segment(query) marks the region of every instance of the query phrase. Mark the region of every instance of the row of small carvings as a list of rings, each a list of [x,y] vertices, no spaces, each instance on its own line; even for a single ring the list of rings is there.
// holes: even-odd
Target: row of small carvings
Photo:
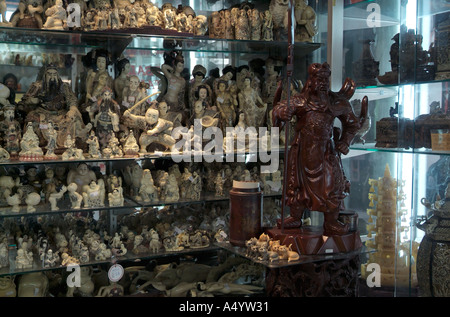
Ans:
[[[181,173],[179,164],[171,165],[167,171],[150,166],[146,168],[135,162],[120,170],[118,169],[107,175],[104,171],[89,167],[86,163],[82,162],[68,170],[63,165],[59,165],[54,168],[47,168],[43,165],[31,165],[22,170],[14,168],[9,169],[10,175],[0,176],[1,204],[11,206],[13,214],[21,211],[21,204],[27,204],[27,212],[35,212],[37,205],[41,204],[43,200],[49,204],[52,211],[59,210],[58,201],[69,201],[70,209],[79,210],[82,205],[86,208],[104,207],[106,198],[110,207],[119,207],[124,206],[124,195],[128,195],[134,200],[145,203],[155,203],[162,202],[167,203],[176,202],[180,200],[200,201],[202,192],[214,193],[214,197],[225,197],[231,188],[234,180],[243,181],[258,181],[266,194],[281,192],[281,170],[272,174],[260,173],[258,166],[253,166],[252,170],[247,169],[244,163],[233,163],[234,173],[230,165],[211,164],[203,169],[200,164],[188,166]]]
[[[149,209],[138,216],[141,221],[137,226],[131,227],[121,225],[119,231],[109,235],[106,229],[107,225],[106,217],[100,216],[97,221],[92,215],[83,216],[78,214],[62,214],[40,217],[38,221],[32,217],[27,217],[25,224],[21,224],[17,221],[11,218],[4,220],[0,231],[0,267],[14,266],[9,269],[25,270],[35,268],[56,267],[60,265],[66,266],[72,264],[85,264],[94,261],[107,261],[113,258],[126,259],[132,257],[154,255],[164,251],[171,252],[208,247],[212,241],[224,241],[227,237],[228,220],[224,213],[228,209],[222,208],[222,215],[213,210],[208,212],[213,212],[216,218],[204,217],[202,209],[167,208],[161,211]],[[201,223],[195,223],[192,218],[203,219]],[[129,224],[126,217],[122,221]]]
[[[16,27],[38,28],[54,30],[81,29],[85,31],[92,31],[115,30],[134,28],[146,29],[153,34],[161,34],[184,33],[202,36],[209,33],[211,37],[217,38],[263,40],[269,41],[273,40],[274,36],[278,39],[278,32],[288,32],[284,20],[289,7],[276,1],[260,11],[251,4],[247,3],[227,9],[212,12],[211,16],[197,15],[191,7],[179,5],[177,9],[171,3],[164,3],[160,9],[151,2],[122,0],[104,1],[100,3],[78,1],[67,5],[61,0],[57,0],[53,3],[45,3],[33,2],[33,6],[26,6],[28,0],[19,3],[17,10],[11,15],[10,22],[3,19],[2,25]],[[304,2],[298,2],[295,7],[295,15],[293,25],[297,25],[296,20],[299,20],[301,29],[296,32],[297,40],[310,40],[317,32],[315,24],[316,15],[314,10]]]

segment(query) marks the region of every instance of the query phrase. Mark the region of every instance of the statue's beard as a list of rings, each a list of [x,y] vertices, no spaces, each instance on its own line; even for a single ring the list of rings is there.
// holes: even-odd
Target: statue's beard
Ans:
[[[59,94],[59,85],[57,80],[55,78],[54,80],[50,80],[48,83],[47,92],[50,96],[55,96]]]
[[[106,110],[110,110],[114,112],[115,108],[114,110],[114,105],[111,99],[103,99],[102,102],[102,109]]]

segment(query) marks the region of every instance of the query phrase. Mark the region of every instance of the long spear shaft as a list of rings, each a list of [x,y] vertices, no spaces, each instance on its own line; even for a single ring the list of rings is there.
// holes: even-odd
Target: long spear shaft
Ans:
[[[294,45],[294,29],[292,26],[295,18],[294,13],[294,0],[289,0],[288,17],[288,46],[287,69],[286,75],[287,77],[287,107],[290,108],[291,86],[291,79],[293,71]],[[284,165],[283,190],[282,196],[281,219],[281,232],[284,233],[284,217],[286,201],[287,181],[287,173],[288,163],[285,158],[288,158],[288,153],[289,149],[288,146],[290,143],[289,137],[290,133],[290,119],[285,124],[285,147],[284,156],[285,160]]]

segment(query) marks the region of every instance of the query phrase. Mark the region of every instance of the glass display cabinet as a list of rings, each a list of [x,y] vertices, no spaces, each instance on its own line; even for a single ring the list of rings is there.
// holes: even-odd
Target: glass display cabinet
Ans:
[[[172,110],[183,103],[188,110],[185,116],[177,117],[188,129],[197,96],[191,90],[197,76],[214,91],[214,83],[231,64],[235,73],[229,84],[241,90],[247,76],[267,107],[262,119],[262,127],[271,128],[270,112],[278,81],[283,83],[283,97],[287,97],[287,74],[294,92],[307,79],[307,68],[311,63],[328,61],[331,66],[331,90],[338,92],[347,76],[355,80],[357,88],[351,102],[355,113],[359,114],[362,97],[369,98],[369,116],[366,124],[353,141],[349,154],[341,156],[345,174],[352,184],[350,194],[345,200],[345,208],[358,214],[358,229],[364,244],[363,252],[356,252],[361,261],[358,294],[362,296],[416,296],[421,293],[433,296],[445,295],[445,282],[448,277],[448,231],[446,205],[449,163],[448,64],[449,6],[446,1],[344,1],[308,1],[316,16],[312,39],[305,39],[297,29],[285,30],[272,27],[273,37],[268,39],[227,33],[228,20],[219,16],[235,6],[247,13],[256,8],[262,21],[271,1],[184,1],[152,1],[160,9],[172,6],[192,17],[205,16],[195,21],[200,33],[154,26],[149,7],[148,26],[124,19],[134,16],[131,10],[125,15],[117,12],[123,27],[100,26],[107,18],[89,21],[88,16],[97,13],[89,8],[76,24],[68,29],[28,28],[17,18],[19,2],[7,2],[6,18],[17,25],[1,24],[0,45],[0,77],[5,86],[8,79],[17,77],[9,96],[0,96],[3,113],[7,103],[15,104],[17,111],[36,81],[41,80],[47,64],[53,64],[61,79],[74,93],[85,125],[91,120],[88,107],[101,100],[99,96],[92,98],[88,79],[90,72],[98,70],[93,58],[106,51],[107,73],[114,80],[126,69],[128,78],[135,76],[143,89],[147,108],[163,102],[166,92],[175,88],[178,78],[184,79],[184,97],[171,104]],[[0,201],[0,279],[18,285],[29,276],[50,278],[73,260],[91,276],[103,274],[116,263],[132,267],[124,273],[148,286],[152,279],[141,271],[174,261],[180,265],[188,263],[218,264],[221,255],[236,251],[218,246],[229,238],[229,187],[216,186],[226,180],[258,179],[269,184],[263,198],[263,227],[272,227],[280,216],[282,188],[276,185],[274,176],[283,172],[284,144],[281,139],[276,148],[228,154],[223,151],[184,155],[167,153],[163,147],[153,147],[147,152],[112,158],[109,151],[98,157],[90,156],[89,147],[85,145],[82,158],[63,160],[64,146],[54,153],[61,156],[54,160],[4,159],[0,164],[0,185],[3,195]],[[91,196],[104,195],[104,205],[84,204],[79,209],[70,199],[67,178],[70,170],[76,179],[86,181],[77,168],[88,166],[89,175],[105,185],[103,192],[95,187],[86,190]],[[179,186],[178,196],[154,199],[141,191],[141,181],[146,173],[152,174],[152,183],[162,186],[165,173],[173,175]],[[183,66],[173,83],[162,68],[178,55],[183,57]],[[277,173],[261,176],[262,154],[281,161]],[[63,265],[47,256],[48,250],[70,256]],[[133,97],[117,102],[123,111],[142,99]],[[313,225],[322,223],[323,214],[312,211],[307,215]],[[16,111],[16,117],[25,133],[27,112]],[[123,192],[123,202],[108,199],[119,186]],[[36,206],[24,201],[32,191],[40,197]],[[300,259],[300,264],[322,261],[323,256]],[[295,263],[266,265],[266,268],[295,267]],[[126,295],[149,291],[136,288],[120,291]],[[210,116],[203,121],[205,128],[219,117]],[[348,256],[340,254],[324,256],[341,261]],[[47,122],[31,121],[42,129],[48,130]],[[191,187],[197,177],[203,181],[201,187]],[[126,128],[118,139],[131,136]],[[145,264],[144,268],[134,268],[137,261]],[[98,250],[100,244],[108,250],[103,253]],[[60,125],[58,131],[67,131],[67,126]],[[97,239],[95,250],[89,243]],[[236,111],[233,126],[239,122]],[[85,296],[79,289],[74,295]],[[163,108],[158,113],[168,117]],[[103,285],[102,291],[112,291]],[[66,192],[56,195],[63,187]],[[118,8],[124,2],[116,1]],[[255,271],[266,274],[258,267]]]
[[[447,157],[449,148],[446,143],[448,124],[448,76],[447,69],[448,31],[447,26],[450,6],[444,1],[337,1],[330,20],[337,25],[329,42],[329,50],[338,52],[338,57],[332,60],[332,66],[338,86],[345,77],[352,77],[356,82],[358,87],[352,102],[357,112],[363,96],[368,96],[370,119],[361,133],[354,141],[348,158],[344,158],[344,166],[352,185],[345,207],[358,211],[361,236],[367,248],[376,251],[368,253],[361,267],[361,296],[415,296],[419,294],[431,296],[444,296],[446,279],[439,272],[448,272],[448,265],[441,265],[443,254],[438,248],[432,251],[422,241],[426,233],[435,239],[434,230],[429,225],[434,204],[441,206],[445,202],[448,170]],[[445,250],[445,230],[440,222],[438,228],[442,234],[440,242]]]
[[[198,258],[217,262],[217,240],[228,240],[229,196],[217,189],[218,178],[240,179],[248,173],[251,178],[260,179],[261,151],[226,154],[219,151],[220,160],[209,162],[204,152],[200,161],[189,155],[182,160],[157,146],[147,152],[116,157],[109,152],[102,152],[100,156],[91,155],[89,146],[76,143],[83,155],[62,158],[71,145],[55,148],[56,159],[50,160],[17,157],[6,158],[0,163],[3,193],[0,210],[1,265],[0,274],[3,280],[20,285],[29,278],[44,279],[60,272],[66,277],[65,267],[71,263],[78,264],[90,274],[102,274],[116,263],[132,265],[138,261],[157,265],[178,261],[196,262]],[[202,34],[146,25],[125,24],[125,19],[134,16],[134,8],[123,15],[119,10],[122,27],[102,26],[102,3],[96,10],[87,7],[78,21],[72,9],[65,8],[74,25],[60,29],[50,27],[50,16],[41,16],[43,27],[30,27],[29,23],[40,23],[38,18],[25,10],[25,20],[18,18],[19,1],[7,3],[6,21],[1,24],[0,47],[3,52],[0,63],[0,76],[5,86],[10,78],[16,79],[7,102],[16,106],[15,117],[24,133],[29,122],[45,130],[50,129],[42,114],[35,120],[29,119],[29,109],[22,108],[23,101],[34,93],[44,94],[36,84],[45,81],[47,69],[56,69],[59,77],[74,93],[85,126],[71,129],[60,122],[55,122],[58,133],[88,132],[89,108],[102,100],[99,95],[94,96],[88,84],[89,75],[101,68],[94,63],[99,56],[105,57],[106,73],[114,80],[125,70],[118,61],[127,62],[128,78],[137,78],[144,91],[146,109],[161,101],[165,92],[175,89],[162,69],[175,55],[182,55],[184,64],[178,76],[184,80],[184,97],[171,105],[172,109],[183,102],[188,112],[193,111],[196,96],[191,90],[195,77],[201,76],[204,84],[213,84],[230,64],[236,72],[230,81],[241,89],[246,75],[251,77],[253,87],[268,106],[262,118],[262,127],[270,126],[268,115],[277,83],[286,77],[288,55],[290,51],[296,59],[291,68],[293,87],[299,89],[300,82],[305,80],[307,66],[314,61],[323,61],[326,55],[326,32],[315,32],[326,27],[327,7],[317,2],[308,4],[317,13],[316,24],[310,31],[314,34],[310,40],[293,40],[291,52],[286,30],[276,30],[279,34],[269,39],[232,36],[214,32],[214,28],[229,26],[227,20],[215,21],[217,13],[236,6],[248,20],[250,10],[257,12],[256,19],[262,23],[271,1],[154,1],[149,3],[161,9],[171,7],[194,17],[206,16],[207,26]],[[282,188],[275,186],[264,193],[264,225],[271,226],[278,216]],[[164,197],[159,177],[165,173],[175,177],[180,187],[175,199]],[[142,193],[142,180],[145,173],[152,174],[154,185],[159,185],[159,199],[151,199]],[[283,143],[268,152],[282,159]],[[199,177],[203,185],[196,192],[189,185]],[[26,200],[31,191],[39,198],[36,206]],[[77,185],[85,186],[80,191],[72,189],[69,174]],[[126,107],[141,100],[134,98],[118,105]],[[130,136],[125,129],[117,138],[121,141]],[[118,192],[123,192],[123,201],[113,199]],[[190,113],[182,123],[189,128]],[[198,234],[199,245],[193,245],[194,234]],[[122,91],[113,86],[114,98]],[[94,197],[102,196],[103,201],[97,205]],[[82,207],[76,205],[72,199],[80,199]],[[183,192],[184,184],[194,193]],[[45,3],[43,12],[50,8],[50,3]],[[59,259],[49,255],[49,251],[59,255]],[[125,1],[115,1],[118,8]],[[85,296],[78,289],[74,295]],[[96,13],[99,19],[89,20]],[[111,20],[114,10],[103,10],[111,13]],[[273,85],[268,89],[269,78]],[[273,175],[265,175],[269,181]]]

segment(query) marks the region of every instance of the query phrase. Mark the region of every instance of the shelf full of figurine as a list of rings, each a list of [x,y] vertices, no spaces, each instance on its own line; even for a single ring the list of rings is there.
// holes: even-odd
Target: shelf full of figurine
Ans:
[[[116,0],[66,3],[61,0],[43,3],[38,1],[32,6],[28,6],[26,1],[21,1],[13,11],[8,22],[4,16],[0,25],[4,27],[52,30],[72,30],[86,32],[145,34],[171,36],[188,36],[220,39],[266,41],[282,41],[287,40],[288,27],[283,19],[288,11],[288,4],[275,1],[260,4],[245,2],[236,4],[218,11],[202,11],[198,15],[191,6],[181,4],[176,7],[170,3],[157,4],[151,1],[140,1]],[[317,34],[316,17],[316,12],[307,2],[301,1],[295,4],[295,41],[300,42],[312,42],[312,38]]]

